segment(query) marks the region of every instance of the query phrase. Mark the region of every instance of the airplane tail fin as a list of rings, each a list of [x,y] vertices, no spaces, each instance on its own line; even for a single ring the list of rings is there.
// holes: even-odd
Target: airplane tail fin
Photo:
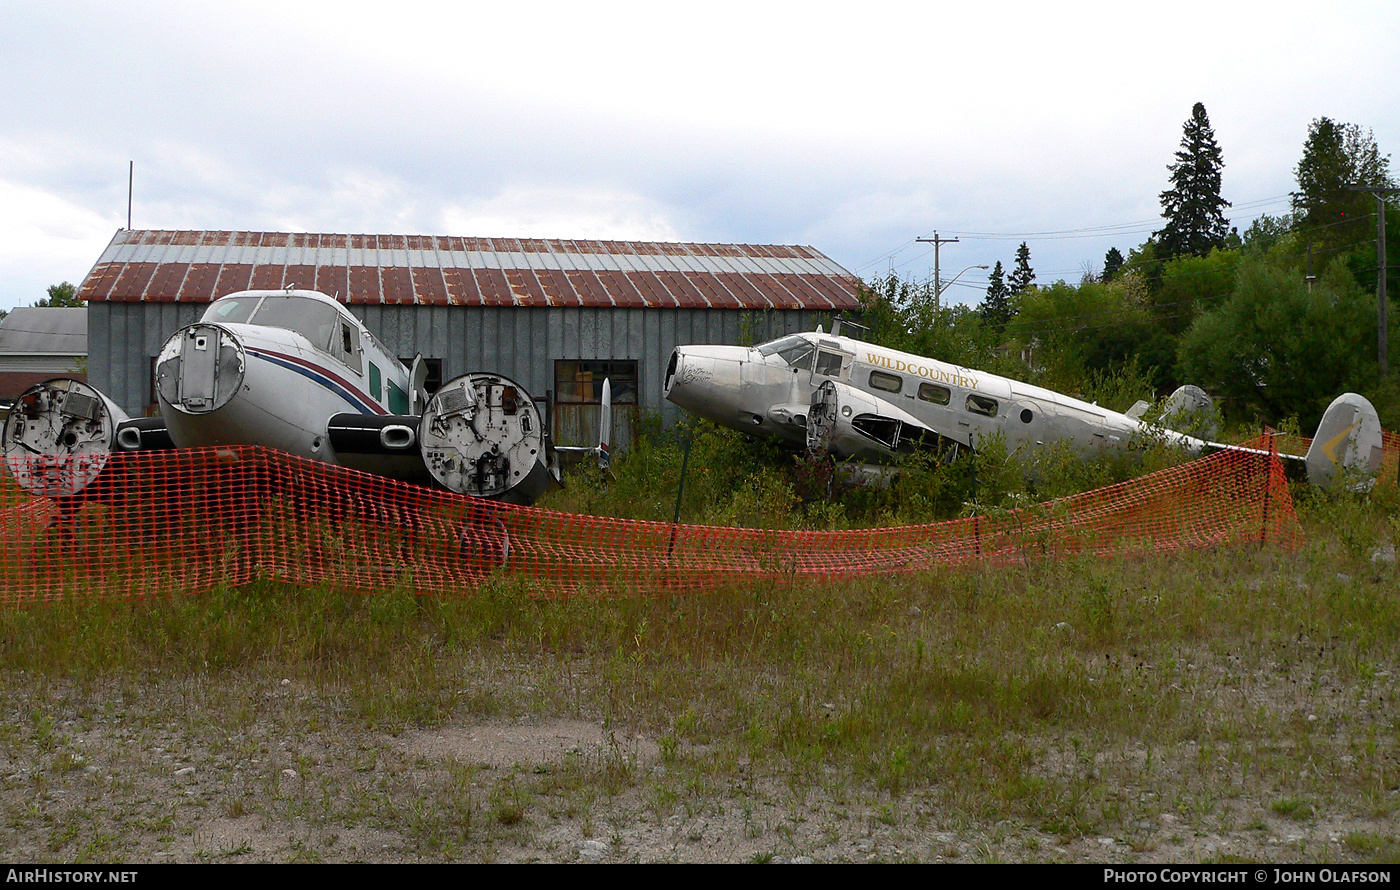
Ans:
[[[1218,432],[1218,423],[1213,403],[1209,395],[1199,387],[1188,384],[1177,388],[1167,399],[1163,406],[1160,423],[1169,429],[1201,439],[1213,440]]]
[[[1374,407],[1365,397],[1355,393],[1344,393],[1336,398],[1326,410],[1305,459],[1309,480],[1313,484],[1329,488],[1339,482],[1349,490],[1365,491],[1371,488],[1380,469],[1383,453],[1383,442],[1380,420]]]
[[[599,440],[597,448],[597,456],[599,468],[605,470],[610,466],[612,427],[611,387],[609,378],[605,378],[602,385],[601,402],[601,413],[599,425]]]

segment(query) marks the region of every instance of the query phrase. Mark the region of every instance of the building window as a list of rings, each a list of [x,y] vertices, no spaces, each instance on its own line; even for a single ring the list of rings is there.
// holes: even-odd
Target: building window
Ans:
[[[159,403],[157,391],[157,376],[156,369],[158,356],[150,356],[149,361],[149,378],[148,401],[144,412],[147,417],[159,416]]]
[[[599,404],[601,400],[603,379],[611,380],[611,396],[613,404],[637,404],[638,362],[633,360],[562,360],[555,362],[555,402],[569,404]]]
[[[555,362],[555,378],[552,437],[557,445],[590,447],[597,444],[601,409],[602,385],[604,379],[610,379],[614,448],[629,448],[633,444],[635,424],[639,418],[638,391],[638,362],[634,360],[560,360]]]
[[[423,360],[428,370],[424,385],[424,389],[430,397],[442,386],[443,360],[439,358],[424,358]],[[399,357],[400,361],[411,373],[415,356]]]

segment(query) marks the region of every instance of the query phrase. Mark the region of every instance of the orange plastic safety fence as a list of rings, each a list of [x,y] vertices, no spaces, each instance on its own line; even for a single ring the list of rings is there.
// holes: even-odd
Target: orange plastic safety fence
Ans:
[[[1261,434],[1241,444],[1242,446],[1267,450],[1272,442],[1273,447],[1280,453],[1301,456],[1306,454],[1313,440],[1309,437],[1285,433],[1266,427]],[[1386,430],[1382,430],[1383,452],[1382,464],[1376,480],[1376,486],[1395,486],[1400,483],[1400,435]]]
[[[912,527],[826,532],[737,529],[622,520],[505,505],[423,488],[259,448],[240,447],[112,455],[98,480],[79,497],[55,500],[12,496],[0,510],[2,603],[19,604],[66,598],[144,598],[196,592],[261,577],[368,592],[403,588],[438,595],[468,594],[493,575],[520,578],[541,595],[615,594],[702,590],[765,579],[848,578],[885,573],[908,573],[984,560],[1000,563],[1073,554],[1139,554],[1266,540],[1293,547],[1301,536],[1280,463],[1271,455],[1223,453],[1117,485],[1037,506]],[[13,480],[0,478],[0,486],[13,492]]]

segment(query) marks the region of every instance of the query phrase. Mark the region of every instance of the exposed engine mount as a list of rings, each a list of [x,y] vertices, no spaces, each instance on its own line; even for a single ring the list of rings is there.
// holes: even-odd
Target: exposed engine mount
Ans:
[[[88,384],[68,378],[56,378],[29,387],[16,401],[5,423],[0,443],[10,472],[21,486],[36,496],[59,497],[78,494],[94,481],[106,466],[120,427],[130,419],[117,405]]]
[[[524,389],[506,377],[487,373],[468,373],[442,385],[428,402],[420,421],[418,435],[423,460],[436,481],[448,489],[463,494],[529,503],[545,491],[560,486],[558,468],[552,454],[538,408]]]

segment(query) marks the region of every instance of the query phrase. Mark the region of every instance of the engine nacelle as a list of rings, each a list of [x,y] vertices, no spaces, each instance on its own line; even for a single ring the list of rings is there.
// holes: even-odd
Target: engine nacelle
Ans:
[[[62,497],[79,494],[102,473],[117,442],[119,428],[130,419],[115,403],[87,383],[67,378],[56,378],[31,386],[16,400],[5,423],[0,443],[9,470],[19,484],[34,495],[44,497]]]
[[[468,373],[443,384],[429,400],[419,423],[418,438],[424,463],[436,481],[448,489],[463,494],[529,503],[548,489],[560,487],[557,464],[553,458],[539,410],[527,392],[513,381],[498,374]]]

